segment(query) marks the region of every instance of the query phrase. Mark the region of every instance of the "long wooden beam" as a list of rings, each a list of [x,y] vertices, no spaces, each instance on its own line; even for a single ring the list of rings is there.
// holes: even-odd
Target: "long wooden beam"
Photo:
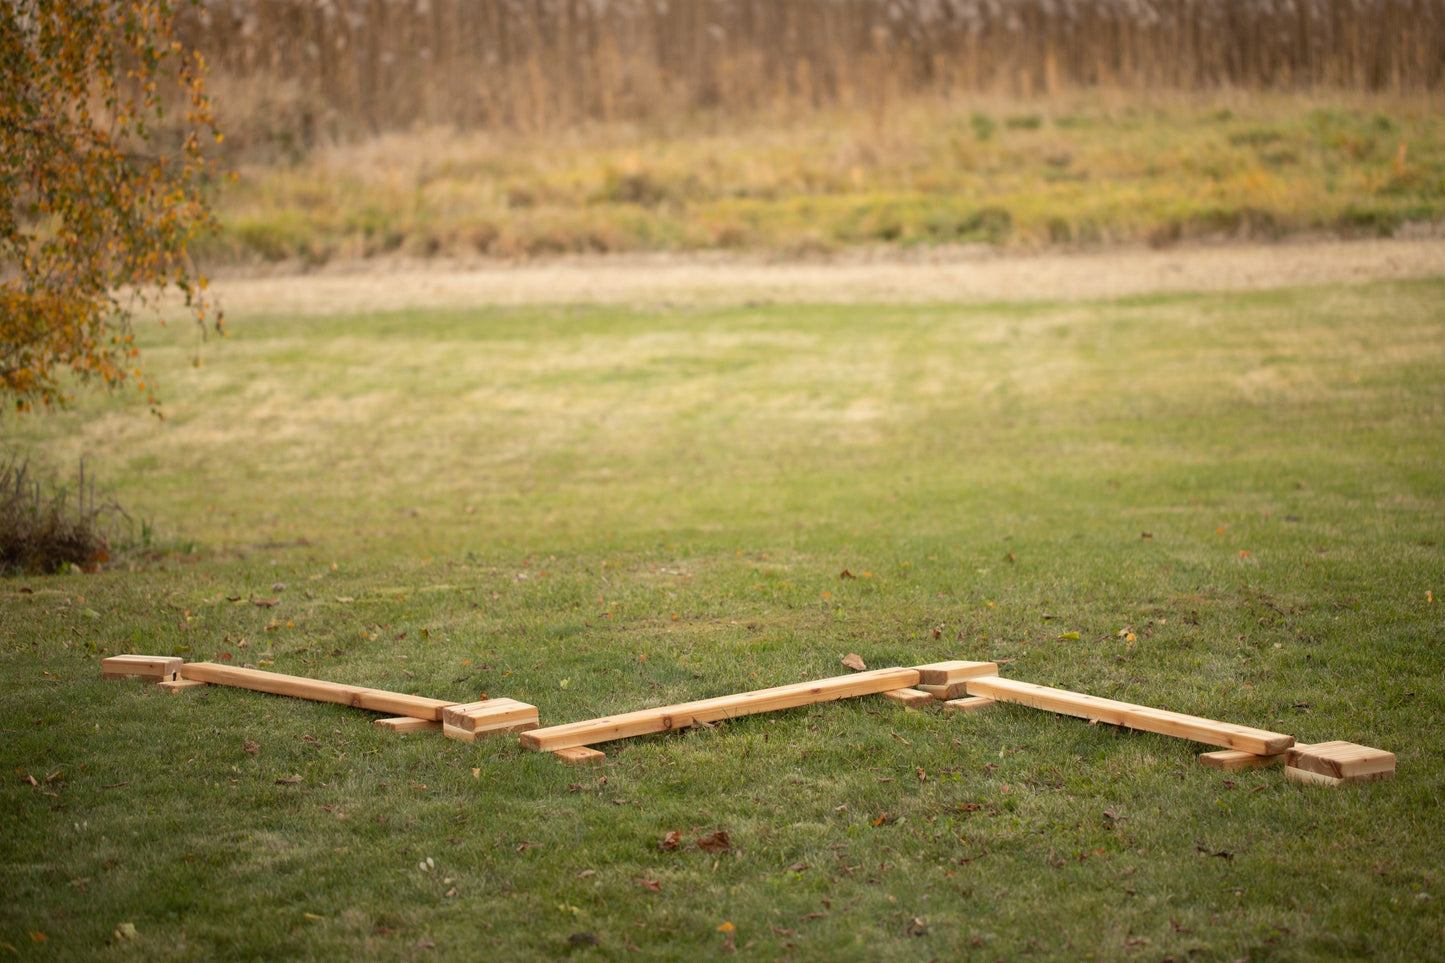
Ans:
[[[203,662],[181,664],[179,673],[182,679],[243,688],[274,694],[345,705],[395,715],[440,722],[444,708],[456,704],[449,701],[287,675],[259,670]]]
[[[920,681],[920,671],[910,668],[895,668],[863,672],[850,675],[736,694],[528,731],[519,736],[524,747],[540,751],[553,751],[688,727],[697,723],[708,723],[730,718],[912,687]]]
[[[1197,717],[1014,680],[993,677],[971,679],[965,682],[968,694],[1032,707],[1227,748],[1243,750],[1256,755],[1267,756],[1283,753],[1295,743],[1292,736]]]

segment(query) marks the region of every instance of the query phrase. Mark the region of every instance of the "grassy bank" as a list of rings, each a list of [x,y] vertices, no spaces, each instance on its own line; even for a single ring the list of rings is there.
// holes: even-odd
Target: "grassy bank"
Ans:
[[[303,265],[388,254],[515,258],[581,252],[743,250],[805,256],[850,247],[981,243],[1023,248],[1214,237],[1272,238],[1308,231],[1375,236],[1445,216],[1445,128],[1431,98],[1299,97],[1243,94],[1211,97],[1095,95],[1024,101],[980,99],[906,104],[885,114],[808,112],[749,122],[695,120],[672,126],[605,125],[545,136],[449,134],[437,131],[397,134],[241,168],[244,178],[221,195],[222,234],[206,251],[218,263],[291,261]]]
[[[0,851],[9,897],[0,904],[0,944],[26,958],[629,958],[684,959],[735,947],[740,958],[961,959],[1425,959],[1440,953],[1441,746],[1445,488],[1441,480],[1442,336],[1440,280],[1236,295],[1028,305],[669,308],[544,307],[318,318],[238,317],[230,341],[193,369],[185,331],[147,335],[146,353],[171,401],[163,423],[109,397],[7,427],[8,436],[65,465],[83,450],[136,517],[154,520],[168,548],[99,575],[8,578],[0,588]],[[460,700],[505,695],[537,704],[546,723],[840,673],[843,652],[883,667],[952,657],[999,659],[1008,675],[1289,732],[1306,742],[1342,738],[1398,752],[1399,779],[1335,792],[1299,788],[1272,771],[1225,776],[1198,766],[1192,745],[1009,707],[958,720],[865,699],[611,745],[607,767],[578,771],[503,739],[474,745],[376,732],[365,712],[220,689],[171,695],[98,678],[101,656],[129,650],[210,658]],[[721,829],[732,843],[723,853],[696,844]]]

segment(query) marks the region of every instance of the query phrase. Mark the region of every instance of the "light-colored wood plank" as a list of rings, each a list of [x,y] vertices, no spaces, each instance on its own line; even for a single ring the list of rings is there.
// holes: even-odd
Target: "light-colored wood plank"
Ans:
[[[1329,786],[1341,786],[1345,780],[1286,765],[1284,772],[1287,779],[1299,783]]]
[[[539,725],[534,721],[499,723],[495,725],[473,729],[467,729],[442,723],[443,734],[448,738],[466,742],[473,742],[478,739],[511,732],[524,732],[537,729]]]
[[[164,681],[157,684],[157,688],[169,692],[175,692],[198,687],[204,687],[206,683],[194,680],[176,679],[178,680]]]
[[[145,678],[154,682],[171,681],[175,680],[182,665],[181,658],[141,655],[119,655],[102,659],[102,679],[115,679],[133,677]]]
[[[711,722],[756,713],[773,711],[914,686],[919,680],[919,672],[909,667],[871,671],[656,708],[535,730],[522,735],[521,744],[533,750],[550,751],[683,728],[698,722]]]
[[[904,688],[882,692],[881,694],[884,698],[907,707],[921,708],[933,705],[935,700],[931,694],[915,688]]]
[[[976,678],[968,681],[968,693],[1055,712],[1180,738],[1225,748],[1240,749],[1259,755],[1275,755],[1283,752],[1295,743],[1292,736],[1093,696],[1019,681],[999,678]]]
[[[442,729],[442,723],[437,721],[412,717],[402,716],[374,720],[374,725],[395,732],[403,733],[418,731],[438,731]]]
[[[1259,755],[1246,751],[1229,749],[1201,753],[1198,757],[1199,762],[1206,767],[1224,771],[1237,771],[1256,768],[1262,768],[1284,763],[1287,754]]]
[[[987,697],[976,696],[945,701],[942,706],[946,712],[962,712],[971,713],[995,705],[997,700]]]
[[[996,676],[998,672],[998,664],[991,662],[977,662],[956,660],[929,664],[915,667],[920,673],[920,689],[924,686],[947,686],[974,678]],[[963,693],[961,690],[947,698],[954,698]]]
[[[556,750],[552,753],[557,758],[570,764],[579,765],[599,763],[607,757],[604,752],[587,747],[578,746]]]
[[[1295,746],[1287,752],[1286,766],[1351,782],[1394,778],[1396,760],[1393,753],[1343,741],[1334,741],[1304,746]]]
[[[456,703],[418,696],[237,667],[208,663],[184,663],[180,668],[180,677],[187,679],[318,701],[342,704],[373,711],[439,721],[444,708]]]
[[[446,725],[470,731],[492,730],[504,723],[538,723],[539,717],[535,706],[507,698],[498,698],[448,706],[443,710],[442,721]]]

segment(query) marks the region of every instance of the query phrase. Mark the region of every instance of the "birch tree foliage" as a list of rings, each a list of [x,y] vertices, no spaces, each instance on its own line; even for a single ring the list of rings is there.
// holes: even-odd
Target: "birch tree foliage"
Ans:
[[[222,138],[205,87],[205,61],[174,38],[174,5],[168,0],[0,0],[0,393],[5,406],[22,412],[67,403],[76,384],[114,388],[133,385],[157,408],[153,385],[140,365],[132,319],[178,293],[202,332],[221,329],[221,317],[205,297],[206,282],[186,252],[193,241],[216,226],[206,193],[219,171],[205,149]]]

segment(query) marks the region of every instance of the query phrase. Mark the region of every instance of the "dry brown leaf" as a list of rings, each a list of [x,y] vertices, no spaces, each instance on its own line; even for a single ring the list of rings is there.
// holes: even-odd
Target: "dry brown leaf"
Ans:
[[[849,653],[841,659],[842,664],[847,667],[856,671],[862,671],[866,670],[866,665],[861,657],[855,653]]]
[[[246,740],[243,744],[243,750],[247,753],[253,755],[258,755],[260,747],[257,742],[250,740]]]
[[[669,832],[659,841],[658,846],[661,851],[668,852],[674,851],[679,847],[681,840],[681,834],[680,830],[674,830]]]
[[[660,882],[641,877],[636,877],[632,880],[646,889],[655,892],[661,892]]]
[[[721,829],[713,833],[698,839],[696,843],[699,848],[708,853],[717,854],[729,852],[732,848],[728,831]]]

